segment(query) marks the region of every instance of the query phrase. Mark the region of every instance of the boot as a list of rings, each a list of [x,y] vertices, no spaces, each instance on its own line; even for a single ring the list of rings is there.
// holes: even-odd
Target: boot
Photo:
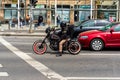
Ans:
[[[58,52],[56,55],[56,57],[62,56],[62,52]]]

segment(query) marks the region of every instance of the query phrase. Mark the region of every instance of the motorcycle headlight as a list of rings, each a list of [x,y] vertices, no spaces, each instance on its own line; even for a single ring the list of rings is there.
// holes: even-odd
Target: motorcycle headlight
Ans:
[[[82,36],[79,38],[83,39],[87,39],[89,37],[87,36]]]

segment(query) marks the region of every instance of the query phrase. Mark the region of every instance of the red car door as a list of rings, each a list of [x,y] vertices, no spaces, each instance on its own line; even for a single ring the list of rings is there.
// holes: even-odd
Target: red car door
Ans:
[[[112,31],[112,33],[111,31],[109,35],[110,43],[113,47],[114,46],[120,46],[120,24],[116,26],[114,26],[114,27]]]

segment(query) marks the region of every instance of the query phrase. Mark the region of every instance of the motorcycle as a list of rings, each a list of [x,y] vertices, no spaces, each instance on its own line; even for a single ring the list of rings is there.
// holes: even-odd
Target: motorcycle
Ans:
[[[61,39],[60,38],[60,34],[61,30],[59,29],[52,28],[48,27],[48,29],[47,27],[45,31],[47,35],[45,37],[42,41],[40,40],[36,40],[33,44],[33,51],[37,54],[41,55],[45,53],[47,49],[48,45],[47,47],[46,38],[50,44],[49,45],[50,49],[55,50],[53,51],[58,51],[59,49],[59,43]],[[79,54],[79,53],[81,50],[81,46],[79,42],[75,40],[73,40],[69,38],[63,45],[63,51],[67,51],[73,55],[75,55]]]

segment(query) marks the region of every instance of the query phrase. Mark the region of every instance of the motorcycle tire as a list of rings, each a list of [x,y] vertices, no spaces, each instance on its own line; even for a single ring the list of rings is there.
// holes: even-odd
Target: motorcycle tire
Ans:
[[[47,44],[46,43],[44,43],[41,45],[41,41],[40,40],[38,40],[33,43],[33,46],[32,46],[33,50],[36,54],[41,55],[44,54],[46,51],[47,50]],[[41,46],[40,46],[41,45]]]
[[[68,47],[68,52],[72,54],[72,55],[76,55],[80,53],[81,49],[81,44],[76,41],[73,41],[72,43],[71,41]]]

